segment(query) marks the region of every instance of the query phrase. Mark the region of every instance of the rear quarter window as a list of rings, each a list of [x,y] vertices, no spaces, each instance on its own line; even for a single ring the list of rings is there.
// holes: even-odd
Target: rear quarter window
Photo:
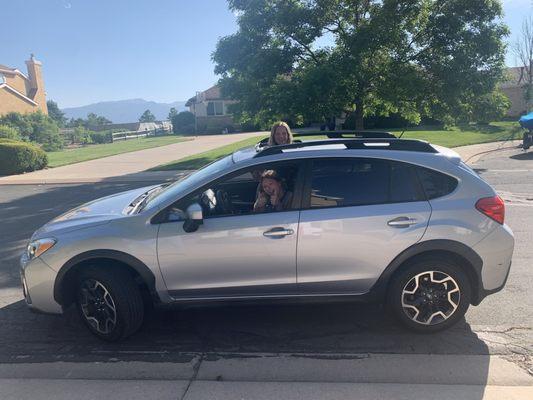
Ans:
[[[457,179],[446,174],[425,168],[419,166],[416,170],[424,191],[428,200],[442,197],[449,194],[455,190],[458,184]]]

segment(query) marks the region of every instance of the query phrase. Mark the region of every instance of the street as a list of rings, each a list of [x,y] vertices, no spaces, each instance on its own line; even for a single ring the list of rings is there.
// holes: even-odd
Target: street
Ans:
[[[464,320],[448,331],[432,335],[419,335],[404,331],[386,312],[382,306],[340,303],[319,304],[297,303],[256,304],[162,309],[151,312],[141,331],[123,343],[105,344],[92,337],[72,312],[62,317],[32,314],[23,303],[19,279],[18,258],[32,232],[51,218],[81,203],[103,196],[136,187],[147,186],[146,182],[107,182],[80,184],[0,185],[0,218],[2,222],[0,256],[0,383],[0,393],[10,396],[8,388],[22,379],[132,379],[163,380],[160,390],[175,394],[175,398],[232,398],[233,394],[220,385],[220,396],[207,395],[203,387],[190,387],[195,380],[206,380],[208,386],[227,381],[257,382],[337,382],[441,384],[523,386],[533,374],[532,358],[533,298],[530,291],[533,284],[533,151],[524,154],[520,148],[486,153],[471,166],[500,193],[506,202],[506,222],[515,232],[516,244],[510,276],[504,290],[485,299],[479,306],[470,308]],[[408,365],[418,370],[419,382],[408,381],[399,371],[390,372],[391,381],[369,371],[382,371],[382,365],[395,366],[395,359],[400,369]],[[490,382],[490,372],[499,361],[517,381]],[[354,372],[370,353],[375,364],[368,367],[366,376]],[[260,390],[255,386],[247,389],[251,397],[268,398],[268,386]],[[301,398],[313,398],[311,388],[307,386],[299,391]],[[446,374],[455,369],[457,376],[450,374],[447,381],[436,379],[440,371]],[[55,389],[33,382],[52,397]],[[140,396],[149,386],[136,391],[132,385],[130,391]],[[479,390],[468,398],[484,398]],[[376,388],[360,386],[361,394]],[[475,379],[464,378],[475,369]],[[453,398],[454,394],[447,389],[442,392]],[[335,387],[339,394],[349,388]],[[307,360],[315,360],[317,364],[309,365]]]

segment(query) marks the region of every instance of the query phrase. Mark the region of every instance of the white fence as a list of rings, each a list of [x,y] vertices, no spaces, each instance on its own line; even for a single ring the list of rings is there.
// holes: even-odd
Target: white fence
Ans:
[[[155,136],[157,131],[156,130],[153,130],[149,131],[133,131],[119,132],[113,133],[111,134],[112,138],[112,142],[118,141],[121,140],[125,140],[150,136]]]

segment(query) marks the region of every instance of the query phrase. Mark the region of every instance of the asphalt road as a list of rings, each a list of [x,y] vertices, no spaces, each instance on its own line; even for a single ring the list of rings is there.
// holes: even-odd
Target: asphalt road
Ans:
[[[533,167],[533,151],[523,154],[519,148],[485,155],[473,167],[504,196],[507,202],[507,221],[516,234],[516,249],[511,273],[506,287],[503,291],[484,300],[480,306],[470,308],[465,320],[448,331],[433,335],[418,335],[407,332],[397,325],[379,305],[335,304],[296,304],[244,305],[162,310],[152,312],[140,332],[125,342],[118,344],[103,344],[89,334],[73,313],[63,316],[49,316],[30,313],[23,304],[18,272],[18,258],[32,232],[45,222],[68,209],[95,198],[141,186],[145,183],[109,183],[66,185],[0,185],[0,363],[71,361],[178,361],[189,362],[200,353],[223,357],[238,357],[245,353],[330,353],[341,358],[343,354],[367,353],[414,354],[464,354],[479,355],[500,354],[526,368],[530,367],[533,320],[533,297],[530,289],[533,285]]]

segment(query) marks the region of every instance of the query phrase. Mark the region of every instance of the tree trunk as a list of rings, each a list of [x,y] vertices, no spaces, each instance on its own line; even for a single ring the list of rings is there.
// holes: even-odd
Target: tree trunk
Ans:
[[[364,108],[363,103],[360,99],[355,102],[356,107],[355,112],[355,126],[356,130],[363,130],[364,128],[363,114]]]

